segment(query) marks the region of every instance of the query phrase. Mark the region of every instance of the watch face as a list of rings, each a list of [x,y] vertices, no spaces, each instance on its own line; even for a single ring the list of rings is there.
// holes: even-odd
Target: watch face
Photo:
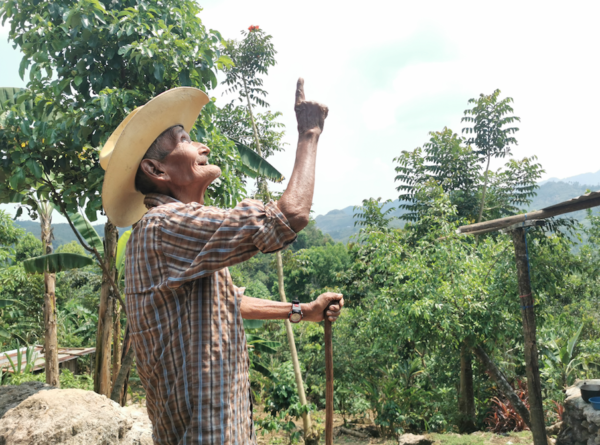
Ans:
[[[298,313],[292,313],[290,316],[290,321],[295,323],[299,322],[302,318],[302,314]]]

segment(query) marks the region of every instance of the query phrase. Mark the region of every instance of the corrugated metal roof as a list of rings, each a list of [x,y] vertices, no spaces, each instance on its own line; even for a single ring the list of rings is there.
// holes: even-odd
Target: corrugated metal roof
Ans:
[[[91,348],[58,348],[58,362],[60,363],[76,359],[78,358],[95,352],[95,347]],[[17,365],[17,349],[0,353],[0,368],[8,372],[14,372],[7,356]],[[44,369],[45,365],[45,360],[43,352],[43,346],[39,345],[35,345],[34,348],[35,362],[34,371]],[[24,369],[26,365],[26,356],[27,348],[25,347],[19,349],[22,355],[21,360],[21,369]]]
[[[569,200],[541,209],[542,210],[546,210],[553,209],[564,206],[573,204],[577,202],[580,202],[600,197],[600,191],[594,191],[596,192],[591,192]]]

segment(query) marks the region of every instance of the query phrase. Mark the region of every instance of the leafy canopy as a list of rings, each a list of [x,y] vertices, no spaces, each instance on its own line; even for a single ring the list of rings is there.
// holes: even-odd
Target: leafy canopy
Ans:
[[[10,26],[9,37],[24,54],[19,70],[22,77],[29,71],[27,89],[17,95],[16,102],[6,116],[4,128],[0,135],[2,181],[0,192],[20,192],[22,202],[31,208],[34,217],[38,199],[49,199],[56,203],[64,203],[70,212],[85,207],[88,218],[93,221],[101,205],[100,190],[104,173],[98,164],[98,149],[127,114],[159,93],[178,86],[190,86],[206,90],[217,86],[216,70],[232,65],[230,59],[220,53],[221,35],[216,31],[206,29],[198,16],[201,10],[192,0],[175,0],[167,2],[152,0],[101,1],[97,0],[62,0],[49,3],[32,0],[6,0],[0,7],[0,18]],[[209,144],[212,150],[211,161],[221,167],[223,175],[209,190],[208,201],[220,205],[231,205],[241,198],[243,187],[236,174],[241,167],[239,157],[233,143],[219,133],[212,118],[216,108],[211,101],[192,132],[192,136]],[[30,101],[33,105],[29,112],[24,112],[20,105]]]

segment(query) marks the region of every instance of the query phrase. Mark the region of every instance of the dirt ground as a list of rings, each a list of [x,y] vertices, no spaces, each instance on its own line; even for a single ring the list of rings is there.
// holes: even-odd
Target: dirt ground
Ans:
[[[512,433],[505,435],[500,435],[484,432],[478,432],[468,435],[462,435],[453,433],[439,434],[429,434],[428,437],[434,440],[434,445],[528,445],[533,444],[531,433],[528,431],[517,433]],[[337,445],[396,445],[398,440],[392,439],[380,439],[376,438],[362,439],[347,435],[342,434],[334,438],[333,443]],[[289,444],[289,437],[283,432],[262,435],[261,431],[257,431],[257,441],[258,445],[285,445]],[[321,443],[325,443],[324,438],[324,410],[313,414],[313,420],[321,433]],[[344,425],[342,416],[336,414],[334,417],[334,428]],[[301,419],[295,422],[299,429],[303,427]],[[365,425],[357,425],[359,428]]]

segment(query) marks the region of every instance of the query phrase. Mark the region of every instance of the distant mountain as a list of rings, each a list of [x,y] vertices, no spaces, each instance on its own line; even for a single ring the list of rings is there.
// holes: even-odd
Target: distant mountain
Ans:
[[[360,227],[354,225],[355,220],[353,219],[354,211],[353,206],[349,206],[341,210],[333,210],[324,215],[320,215],[315,218],[316,226],[322,231],[332,236],[335,241],[348,242],[351,236],[359,232]],[[399,204],[399,199],[384,206],[384,211],[394,206],[395,210],[391,212],[389,216],[399,217],[407,211],[398,208]],[[405,222],[395,219],[391,224],[392,227],[401,227]]]
[[[565,178],[560,179],[558,178],[550,178],[538,184],[542,185],[549,182],[555,182],[574,183],[585,184],[591,186],[600,186],[600,170],[594,173],[586,173]]]
[[[66,223],[61,223],[59,224],[52,224],[54,239],[52,244],[54,248],[72,241],[78,241],[70,226]],[[32,233],[36,238],[40,239],[41,233],[40,225],[39,221],[15,221],[15,223],[26,231]],[[104,224],[93,225],[93,227],[102,239],[104,236]],[[129,228],[121,229],[120,227],[119,232],[121,234]]]
[[[595,191],[600,189],[600,183],[596,185],[584,185],[574,180],[572,183],[566,182],[551,181],[542,183],[537,191],[537,195],[533,200],[528,210],[539,210],[584,194],[588,190]],[[360,227],[355,227],[353,216],[354,213],[352,205],[341,210],[333,210],[324,215],[320,215],[315,218],[317,227],[325,233],[330,234],[335,241],[348,242],[351,236],[357,233]],[[398,210],[399,200],[397,200],[383,208],[395,207],[396,209],[392,214],[394,216],[400,216],[405,212],[402,210]],[[585,218],[585,211],[581,211],[565,215],[580,220]],[[401,227],[403,222],[396,220],[392,225],[396,227]],[[579,175],[572,178],[582,177],[586,175]],[[600,172],[593,175],[599,175],[600,179]]]
[[[537,194],[528,210],[538,210],[581,195],[588,190],[595,191],[600,189],[600,171],[596,173],[590,173],[566,178],[569,182],[549,180],[541,184]],[[326,214],[317,216],[315,220],[318,228],[331,236],[335,241],[348,242],[351,236],[357,233],[360,227],[355,227],[353,217],[354,213],[353,206],[349,206],[340,210],[332,210]],[[65,224],[53,224],[54,236],[53,246],[56,248],[60,245],[68,243],[76,239],[69,225]],[[16,224],[40,238],[40,226],[38,221],[16,221]],[[599,178],[597,183],[585,186],[583,182],[569,181],[574,178],[588,177],[586,175],[594,175]],[[396,209],[390,214],[399,218],[405,211],[398,209],[399,201],[397,200],[385,206],[385,211],[392,206]],[[585,210],[567,215],[580,220],[585,217]],[[99,224],[93,226],[100,236],[104,236],[104,224]],[[393,220],[392,227],[401,227],[405,222],[398,220]],[[129,229],[119,229],[120,234]]]

